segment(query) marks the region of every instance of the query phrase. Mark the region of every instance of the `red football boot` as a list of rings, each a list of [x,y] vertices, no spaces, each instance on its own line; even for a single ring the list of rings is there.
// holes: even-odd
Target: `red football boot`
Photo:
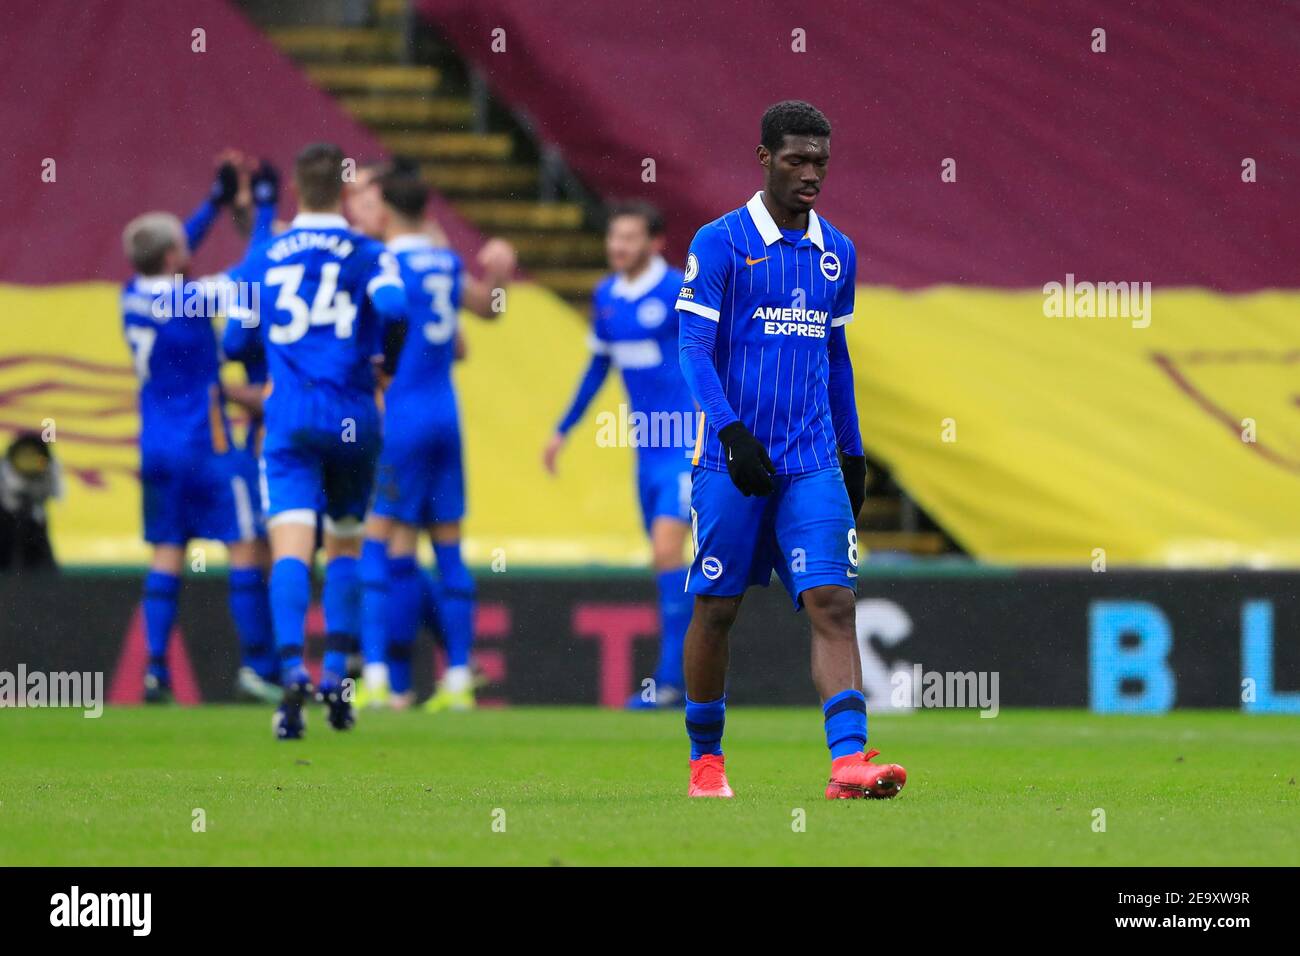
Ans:
[[[875,764],[870,761],[880,752],[873,749],[863,753],[854,753],[833,760],[831,773],[825,794],[827,799],[858,799],[862,798],[885,799],[894,797],[900,792],[907,779],[906,769],[896,764]]]
[[[690,761],[690,782],[688,792],[689,797],[731,798],[735,795],[728,784],[725,772],[725,758],[721,755],[707,754]]]

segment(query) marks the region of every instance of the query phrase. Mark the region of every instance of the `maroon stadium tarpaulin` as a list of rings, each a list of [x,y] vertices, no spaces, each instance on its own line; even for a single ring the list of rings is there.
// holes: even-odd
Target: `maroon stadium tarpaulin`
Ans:
[[[417,0],[420,10],[474,62],[507,100],[527,110],[541,132],[601,195],[650,197],[671,212],[672,252],[680,258],[695,228],[743,202],[758,184],[754,155],[760,112],[774,100],[804,97],[825,110],[835,127],[831,173],[820,210],[855,239],[860,253],[859,280],[908,287],[948,282],[1030,288],[1066,273],[1141,277],[1158,285],[1195,285],[1233,291],[1300,284],[1300,178],[1293,166],[1300,144],[1299,5],[1271,3],[1173,4],[1157,0],[951,3],[946,0],[790,4],[775,0],[714,0],[692,3],[612,3],[600,0]],[[941,164],[955,159],[956,183],[941,182]],[[1257,163],[1258,182],[1243,183],[1242,162]],[[641,181],[646,158],[656,160],[656,183]],[[1093,52],[1096,29],[1105,30],[1105,52]]]
[[[235,8],[222,0],[96,0],[42,0],[0,20],[0,283],[49,283],[118,278],[127,271],[120,247],[121,228],[135,215],[154,208],[185,214],[201,200],[213,173],[215,156],[227,145],[273,160],[285,174],[298,147],[313,140],[331,140],[362,162],[384,155],[380,143],[321,91]],[[236,261],[244,246],[228,223],[222,222],[196,259],[197,270],[217,269]],[[438,200],[434,206],[455,244],[472,246],[477,235]],[[55,182],[42,181],[45,160],[54,160]],[[205,52],[194,51],[194,30],[202,30]],[[286,196],[281,207],[286,216],[293,207]]]

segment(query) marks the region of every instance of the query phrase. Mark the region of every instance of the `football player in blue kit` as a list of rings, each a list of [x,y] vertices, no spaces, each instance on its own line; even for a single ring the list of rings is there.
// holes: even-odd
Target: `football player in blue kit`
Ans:
[[[682,375],[677,353],[678,323],[674,306],[683,276],[663,259],[663,220],[654,206],[640,202],[615,205],[609,211],[605,246],[611,274],[594,289],[590,361],[575,395],[544,451],[543,464],[554,475],[559,452],[601,387],[611,367],[619,368],[633,414],[644,427],[632,429],[631,439],[637,444],[637,489],[643,523],[651,543],[661,622],[660,655],[651,683],[628,698],[628,709],[648,709],[681,706],[684,700],[682,647],[691,612],[684,548],[690,526],[691,450],[695,435],[695,403]]]
[[[344,156],[333,144],[311,144],[300,152],[293,168],[299,211],[286,231],[254,247],[228,278],[261,290],[255,314],[228,321],[223,342],[227,356],[238,359],[254,339],[265,349],[270,379],[263,409],[262,491],[272,547],[271,605],[285,691],[273,725],[280,740],[303,736],[303,706],[313,695],[326,705],[328,723],[339,731],[353,726],[352,698],[344,684],[350,645],[360,631],[361,593],[355,565],[380,442],[375,363],[393,370],[405,332],[406,296],[394,258],[378,243],[352,230],[341,214]],[[326,563],[323,597],[327,635],[320,687],[314,689],[302,661],[318,513],[322,509]]]
[[[359,570],[363,589],[362,643],[364,655],[363,681],[367,704],[406,708],[413,702],[410,657],[424,607],[424,597],[431,589],[439,629],[446,647],[447,666],[426,709],[431,712],[473,709],[475,701],[470,658],[475,624],[475,584],[461,552],[461,524],[466,508],[461,429],[452,369],[457,353],[459,311],[464,306],[484,319],[497,319],[503,312],[504,294],[515,269],[514,249],[500,239],[490,240],[479,253],[480,279],[467,275],[460,257],[431,232],[425,213],[430,193],[416,169],[400,162],[382,171],[376,181],[380,204],[366,220],[367,228],[381,234],[399,267],[408,298],[408,332],[395,374],[384,393],[384,437]],[[421,530],[431,538],[437,574],[433,584],[417,564],[416,549]]]
[[[266,699],[277,676],[264,565],[261,517],[248,462],[232,444],[230,424],[225,412],[226,395],[219,380],[220,356],[209,310],[184,305],[208,300],[185,296],[184,276],[192,250],[201,243],[223,207],[232,203],[238,187],[235,165],[223,161],[209,197],[184,224],[168,213],[150,213],[133,220],[123,232],[124,250],[136,273],[123,289],[122,302],[124,332],[140,382],[140,450],[145,539],[153,550],[144,586],[143,608],[149,657],[143,698],[149,703],[166,702],[172,695],[166,654],[176,616],[186,545],[194,538],[223,541],[229,556],[230,607],[240,642],[242,660],[236,689],[246,696]]]
[[[871,762],[877,751],[866,752],[867,720],[855,623],[858,550],[855,519],[865,497],[865,469],[845,327],[853,319],[856,254],[852,241],[814,211],[830,159],[831,127],[825,116],[807,102],[787,101],[770,106],[762,118],[756,154],[764,185],[747,203],[699,229],[692,243],[676,308],[681,316],[681,369],[705,417],[696,449],[692,497],[695,555],[687,584],[695,603],[685,645],[686,725],[691,747],[689,796],[731,798],[721,745],[725,716],[728,636],[748,586],[768,584],[774,570],[798,608],[806,610],[812,627],[811,670],[823,704],[826,741],[832,759],[826,798],[888,798],[897,794],[907,779],[902,766]]]

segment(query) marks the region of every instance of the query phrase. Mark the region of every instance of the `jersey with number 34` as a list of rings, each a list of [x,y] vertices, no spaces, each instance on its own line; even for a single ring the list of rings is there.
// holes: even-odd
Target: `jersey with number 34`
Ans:
[[[382,349],[378,317],[367,298],[382,284],[402,286],[395,258],[379,243],[351,230],[341,215],[301,214],[294,219],[289,230],[253,248],[243,263],[228,274],[230,281],[258,283],[256,327],[265,347],[270,379],[275,392],[315,389],[338,396],[373,396],[375,382],[372,360]],[[238,330],[228,326],[227,339]]]

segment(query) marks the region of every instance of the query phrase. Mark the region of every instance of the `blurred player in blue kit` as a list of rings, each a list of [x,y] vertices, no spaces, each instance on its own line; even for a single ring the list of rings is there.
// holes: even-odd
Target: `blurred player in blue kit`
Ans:
[[[832,759],[826,798],[889,798],[900,792],[907,775],[899,765],[872,763],[876,751],[866,752],[867,720],[855,623],[858,552],[855,518],[864,500],[866,470],[844,325],[853,319],[856,252],[850,239],[814,212],[830,159],[831,126],[822,112],[799,100],[772,105],[762,117],[757,155],[764,187],[745,204],[699,229],[692,243],[676,307],[681,317],[680,356],[683,374],[706,419],[696,449],[691,503],[696,552],[687,583],[695,603],[685,645],[686,726],[691,748],[689,796],[731,798],[722,749],[730,632],[748,586],[768,584],[774,570],[798,608],[806,610],[812,626],[811,671],[823,704],[826,742]]]
[[[399,161],[375,170],[372,182],[353,191],[347,207],[354,220],[367,234],[383,239],[398,265],[408,299],[408,331],[395,374],[384,392],[384,442],[376,473],[374,497],[361,554],[363,691],[366,704],[404,709],[413,703],[411,654],[427,596],[431,596],[438,629],[446,646],[447,666],[426,709],[431,712],[473,709],[475,701],[470,659],[475,623],[475,583],[461,552],[461,522],[466,512],[465,485],[460,418],[451,370],[460,346],[458,323],[462,306],[485,319],[497,319],[504,311],[505,293],[516,265],[513,247],[499,239],[488,240],[478,254],[482,277],[472,277],[426,213],[430,193],[415,167]],[[421,530],[429,534],[435,559],[436,581],[419,568],[415,552]]]
[[[275,641],[281,660],[284,694],[273,725],[279,739],[295,739],[304,733],[303,705],[314,696],[325,704],[329,725],[343,731],[354,723],[351,695],[344,686],[350,645],[360,631],[361,593],[357,564],[362,528],[380,445],[380,413],[375,400],[377,363],[393,371],[405,333],[406,297],[395,260],[380,244],[351,229],[341,214],[344,154],[330,143],[305,146],[295,161],[294,180],[299,210],[288,230],[255,246],[227,278],[261,289],[256,314],[230,318],[223,341],[227,356],[237,359],[260,343],[270,374],[263,408],[262,489],[273,558],[270,589]],[[323,597],[327,634],[320,686],[314,689],[303,663],[305,620],[310,598],[310,564],[315,552],[318,515],[322,510],[326,564]]]
[[[238,155],[225,153],[209,196],[184,224],[168,213],[150,213],[133,220],[123,232],[124,250],[136,274],[124,287],[122,302],[124,332],[140,382],[140,447],[145,539],[153,548],[143,599],[148,659],[144,695],[146,702],[159,704],[172,698],[167,652],[176,614],[186,546],[195,537],[224,542],[229,554],[230,607],[239,637],[241,660],[236,690],[244,696],[264,700],[279,693],[265,571],[266,553],[261,514],[256,495],[255,458],[233,444],[225,400],[248,401],[248,395],[222,388],[219,378],[221,359],[209,310],[181,307],[191,252],[200,245],[223,208],[235,204],[241,189]],[[259,217],[264,215],[264,201],[258,200]],[[262,183],[268,166],[255,175]]]
[[[647,203],[627,203],[610,207],[605,244],[611,273],[593,291],[590,362],[569,407],[545,449],[542,462],[555,475],[560,450],[602,386],[611,367],[619,368],[632,410],[647,427],[632,430],[637,444],[637,488],[643,524],[651,542],[661,621],[660,657],[652,683],[628,698],[628,709],[651,709],[683,705],[682,648],[692,604],[686,592],[687,569],[683,554],[690,523],[691,468],[689,443],[695,438],[695,403],[682,375],[677,354],[678,324],[674,305],[684,276],[663,259],[663,220],[657,209]]]

